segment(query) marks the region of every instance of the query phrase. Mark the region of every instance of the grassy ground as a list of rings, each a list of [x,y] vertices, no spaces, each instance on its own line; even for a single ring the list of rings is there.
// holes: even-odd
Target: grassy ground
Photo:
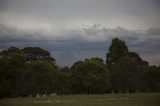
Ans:
[[[139,93],[141,94],[114,94],[96,95],[77,95],[59,96],[55,96],[51,97],[51,96],[46,97],[34,98],[30,97],[24,98],[19,98],[5,99],[1,99],[0,102],[0,106],[160,106],[160,94],[158,93],[151,93],[145,94]]]

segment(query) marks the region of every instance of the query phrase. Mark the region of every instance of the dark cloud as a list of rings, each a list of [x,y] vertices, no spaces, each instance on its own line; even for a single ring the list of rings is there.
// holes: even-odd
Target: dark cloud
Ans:
[[[16,46],[22,48],[28,46],[39,46],[45,49],[49,50],[56,59],[58,64],[63,65],[71,65],[74,61],[88,57],[98,56],[105,59],[105,55],[111,42],[114,37],[118,37],[123,40],[125,40],[131,51],[135,51],[141,54],[144,59],[149,60],[153,64],[160,64],[160,59],[156,58],[160,53],[160,20],[160,1],[158,0],[0,0],[0,50],[6,49],[11,46]]]
[[[141,54],[144,54],[141,56],[146,59],[148,58],[145,56],[145,52],[147,56],[149,53],[153,54],[154,53],[160,53],[160,48],[159,50],[160,44],[160,29],[155,28],[151,28],[147,30],[139,31],[126,29],[121,27],[111,28],[106,28],[101,25],[93,24],[95,25],[89,26],[82,26],[72,32],[72,30],[65,33],[60,34],[60,37],[56,37],[52,35],[45,35],[46,36],[50,38],[51,39],[44,39],[44,36],[41,32],[23,31],[19,29],[16,29],[12,27],[8,27],[3,25],[0,25],[0,50],[5,49],[11,46],[16,46],[22,48],[28,46],[39,46],[45,49],[49,50],[56,59],[58,64],[63,65],[70,65],[74,63],[74,61],[75,61],[89,57],[96,57],[98,56],[104,59],[109,46],[110,46],[111,42],[111,40],[115,37],[117,37],[121,39],[126,41],[126,42],[129,47],[130,51],[135,51]],[[156,60],[153,55],[154,60],[150,61],[153,62],[150,64],[158,64],[159,60]],[[69,39],[65,37],[66,35],[71,37]],[[55,33],[50,33],[53,34]]]

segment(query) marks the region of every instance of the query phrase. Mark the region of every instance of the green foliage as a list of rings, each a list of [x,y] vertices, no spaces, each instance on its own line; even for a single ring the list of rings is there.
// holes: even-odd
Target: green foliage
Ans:
[[[50,55],[50,53],[49,52],[38,47],[25,47],[25,48],[21,50],[24,54],[28,54],[41,55]]]
[[[110,68],[112,64],[115,64],[117,60],[124,56],[128,53],[128,48],[125,42],[118,39],[119,38],[114,38],[112,41],[112,43],[109,48],[109,50],[106,56],[107,57],[106,62],[109,67]]]
[[[58,95],[65,94],[71,94],[72,92],[71,76],[71,74],[72,74],[69,68],[64,68],[62,69],[61,69],[57,76],[58,78],[56,82],[56,92]]]
[[[96,61],[98,60],[94,58],[90,59],[86,59],[85,61],[83,61],[78,62],[72,66],[72,70],[73,72],[71,78],[73,79],[71,80],[72,82],[73,89],[75,93],[89,93],[87,94],[94,93],[103,93],[107,92],[107,91],[110,87],[111,86],[110,79],[110,74],[108,70],[106,69],[104,64],[102,64],[102,61]],[[101,60],[102,59],[97,59],[99,60]]]
[[[32,61],[41,60],[51,62],[53,62],[54,64],[55,60],[53,57],[51,57],[49,52],[45,50],[38,47],[27,47],[21,50],[21,52],[26,56],[28,61]]]
[[[130,57],[130,59],[131,57],[133,61],[134,59],[137,63],[138,62],[139,65],[143,65],[148,66],[149,65],[147,61],[145,61],[142,59],[141,58],[136,52],[128,52],[126,55]]]
[[[3,96],[18,96],[19,94],[20,84],[21,86],[20,80],[22,76],[21,76],[23,73],[24,68],[25,70],[25,57],[21,54],[13,52],[13,53],[8,56],[6,56],[6,55],[0,58],[0,97]]]
[[[96,57],[97,58],[86,59],[82,61],[75,62],[71,67],[72,68],[66,67],[61,68],[55,65],[55,59],[51,56],[49,52],[41,48],[37,47],[27,47],[21,50],[15,47],[12,47],[6,50],[0,51],[0,98],[5,97],[10,97],[27,96],[32,95],[32,96],[48,94],[55,93],[60,95],[65,94],[90,94],[111,93],[112,91],[117,92],[160,92],[160,67],[154,66],[148,66],[148,62],[144,61],[136,52],[132,52],[128,51],[128,48],[125,42],[118,39],[119,38],[114,38],[107,54],[107,60],[105,65],[103,59]]]
[[[11,47],[7,50],[4,50],[0,52],[0,54],[1,56],[8,55],[8,56],[13,53],[20,53],[20,49],[15,47]]]
[[[124,56],[126,57],[123,57],[117,61],[117,63],[112,66],[111,70],[112,80],[113,88],[115,92],[137,92],[144,91],[145,86],[145,82],[144,75],[146,74],[144,74],[146,70],[145,66],[140,65],[134,58],[128,56]]]
[[[33,87],[33,92],[31,93],[36,94],[40,94],[40,95],[44,94],[48,94],[52,92],[54,92],[55,81],[57,76],[57,67],[53,64],[49,63],[51,62],[40,61],[36,61],[30,64],[31,66],[31,71],[32,69],[31,74],[32,76],[31,77],[32,79],[30,83],[32,83]]]
[[[160,67],[154,66],[150,66],[148,71],[146,73],[146,77],[148,86],[146,86],[150,88],[148,88],[151,92],[155,92],[160,91]]]
[[[54,82],[57,70],[57,66],[54,63],[46,61],[39,60],[33,61],[27,60],[27,56],[22,51],[17,48],[13,47],[12,47],[7,50],[0,52],[0,97],[9,97],[26,96],[30,95],[46,93],[51,92],[54,85],[53,81]]]
[[[118,38],[114,38],[107,54],[107,60],[106,58],[107,67],[110,69],[111,73],[112,89],[115,92],[143,92],[147,90],[147,79],[148,79],[145,75],[148,69],[148,62],[144,61],[136,52],[130,52],[129,53],[128,48],[124,41],[119,40]]]

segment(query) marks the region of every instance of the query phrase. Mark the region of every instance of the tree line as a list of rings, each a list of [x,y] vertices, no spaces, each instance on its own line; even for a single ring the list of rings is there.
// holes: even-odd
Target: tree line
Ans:
[[[70,67],[60,67],[55,64],[55,60],[48,51],[38,47],[27,47],[20,49],[15,47],[11,47],[6,50],[0,51],[0,98],[6,97],[31,96],[41,95],[45,94],[48,95],[54,93],[61,95],[64,94],[92,94],[115,93],[123,93],[146,92],[160,92],[160,66],[149,66],[148,62],[143,60],[136,52],[130,52],[125,42],[117,38],[113,38],[112,42],[106,55],[106,62],[103,61],[103,59],[97,57],[88,59],[80,60],[76,62]]]

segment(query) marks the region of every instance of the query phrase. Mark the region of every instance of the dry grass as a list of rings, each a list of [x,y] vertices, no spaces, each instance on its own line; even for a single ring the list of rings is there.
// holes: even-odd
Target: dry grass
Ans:
[[[96,95],[75,95],[57,96],[51,96],[36,98],[29,97],[25,98],[18,98],[4,99],[0,100],[0,106],[160,106],[160,94],[158,93],[141,93],[137,94],[114,94]]]

